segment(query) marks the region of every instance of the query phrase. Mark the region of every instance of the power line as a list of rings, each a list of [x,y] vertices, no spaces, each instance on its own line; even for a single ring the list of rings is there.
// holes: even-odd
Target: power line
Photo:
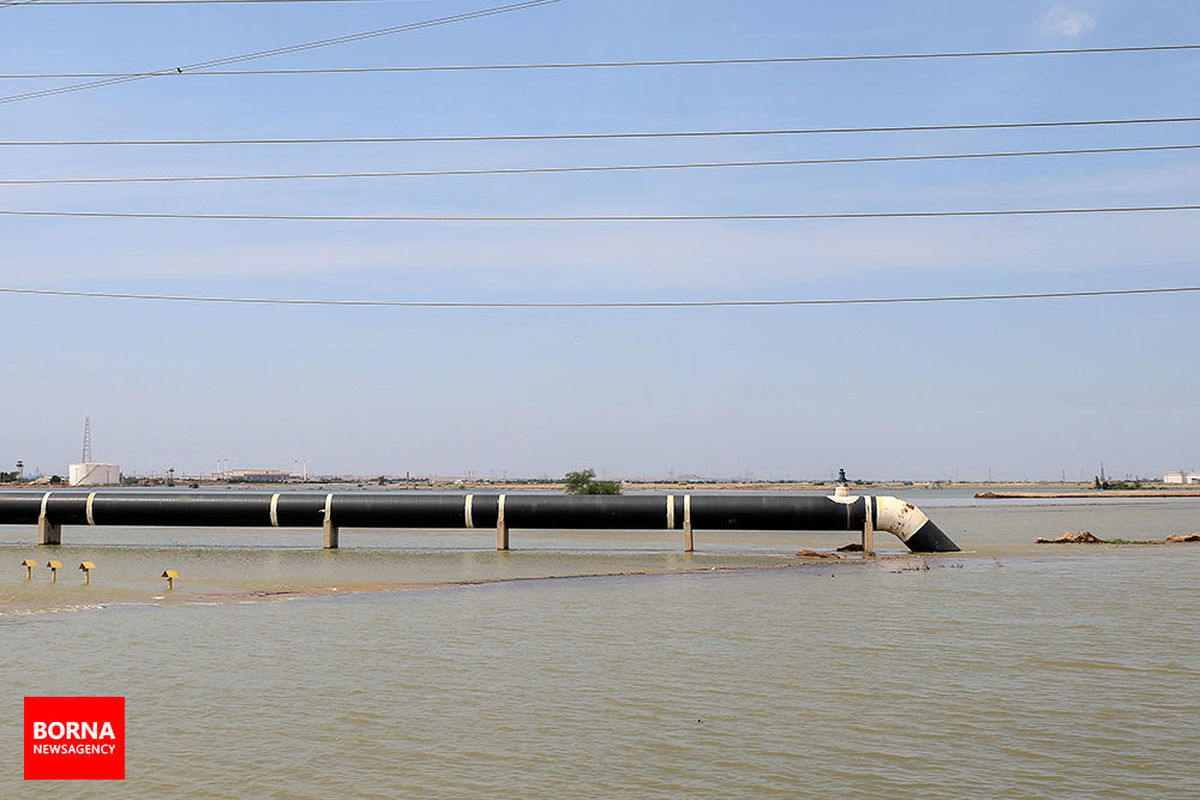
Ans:
[[[666,222],[828,220],[858,220],[892,218],[921,218],[1071,215],[1200,210],[1200,205],[1180,205],[983,210],[789,213],[735,214],[580,215],[344,215],[140,212],[17,210],[0,210],[0,216],[53,217],[125,219],[259,221],[360,222],[477,222],[481,223],[534,222],[582,223],[591,222]]]
[[[0,6],[35,4],[41,6],[139,5],[146,6],[164,5],[219,4],[261,4],[282,3],[286,4],[305,3],[326,3],[349,2],[361,3],[370,2],[395,2],[403,0],[9,0],[5,2],[0,2]]]
[[[795,135],[991,130],[1186,123],[1200,122],[1200,116],[1055,121],[946,124],[778,129],[545,134],[464,135],[438,136],[376,137],[246,138],[208,139],[156,139],[70,140],[0,140],[0,147],[77,146],[165,146],[234,145],[346,144],[417,143],[455,143],[459,142],[648,139],[672,138],[743,137]]]
[[[494,168],[323,173],[131,177],[0,179],[0,185],[43,185],[255,181],[267,181],[301,179],[339,179],[544,174],[630,171],[797,166],[977,159],[1194,150],[1200,149],[1200,144],[1174,145],[967,153],[774,160],[583,166]]]
[[[997,301],[1173,294],[1199,292],[1200,286],[996,294],[860,298],[753,300],[584,301],[508,301],[358,300],[267,298],[179,295],[14,288],[0,288],[0,293],[20,295],[208,303],[314,306],[472,308],[647,308],[817,306]]]
[[[185,69],[198,70],[353,42],[498,15],[561,2],[563,0],[527,0],[522,2],[433,19],[313,41],[173,67],[152,72],[132,74],[14,95],[0,98],[0,103],[8,103],[90,89],[174,73],[178,74]]]
[[[1023,57],[1055,55],[1110,54],[1187,51],[1200,50],[1197,44],[1124,47],[911,53],[742,58],[525,63],[458,65],[429,65],[407,66],[233,70],[203,70],[179,68],[145,73],[111,72],[39,73],[0,74],[0,79],[102,78],[119,77],[224,76],[387,73],[477,71],[555,70],[598,68],[623,68],[781,64],[1006,57]],[[88,0],[38,0],[39,5],[138,4],[160,5],[174,3],[366,2],[380,2],[386,0]]]

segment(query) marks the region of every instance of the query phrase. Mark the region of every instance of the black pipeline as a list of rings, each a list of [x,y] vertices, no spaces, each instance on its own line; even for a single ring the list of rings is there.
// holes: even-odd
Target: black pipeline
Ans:
[[[212,493],[143,491],[0,491],[0,525],[38,525],[39,544],[60,545],[62,525],[193,527],[323,527],[326,548],[337,548],[339,528],[406,529],[497,529],[497,549],[508,549],[509,529],[682,530],[685,550],[692,550],[694,530],[733,531],[862,531],[865,548],[869,553],[874,530],[891,532],[913,552],[953,552],[959,549],[927,516],[911,504],[893,497],[852,496],[742,495],[666,495],[582,496],[523,494],[478,494],[456,495],[349,492],[339,493],[283,492]]]

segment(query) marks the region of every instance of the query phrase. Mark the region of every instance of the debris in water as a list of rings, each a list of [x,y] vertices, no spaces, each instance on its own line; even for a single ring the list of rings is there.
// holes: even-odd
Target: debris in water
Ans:
[[[795,553],[795,557],[817,559],[838,559],[839,557],[836,553],[815,551],[810,549],[802,549]]]
[[[1061,544],[1082,543],[1087,544],[1106,543],[1106,540],[1099,539],[1088,531],[1068,532],[1056,538],[1050,539],[1038,537],[1034,543],[1045,544]]]
[[[1129,540],[1121,539],[1105,540],[1097,538],[1088,531],[1080,531],[1075,533],[1067,532],[1055,539],[1037,538],[1034,543],[1045,544],[1068,544],[1072,543],[1095,544],[1139,544],[1144,545],[1200,542],[1200,532],[1189,534],[1178,534],[1170,535],[1163,539],[1145,540]]]

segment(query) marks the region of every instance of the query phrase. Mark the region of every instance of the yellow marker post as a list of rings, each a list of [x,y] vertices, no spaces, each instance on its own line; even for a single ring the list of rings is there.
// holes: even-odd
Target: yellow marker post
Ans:
[[[85,585],[90,584],[90,571],[95,568],[95,564],[92,562],[88,562],[84,561],[79,565],[79,569],[85,573]]]
[[[62,561],[56,561],[52,560],[47,562],[46,566],[51,570],[52,574],[52,582],[56,582],[56,578],[57,570],[62,567]]]
[[[32,568],[37,566],[37,562],[33,560],[29,559],[23,560],[21,565],[27,569],[27,580],[30,580],[32,576]]]
[[[168,588],[169,590],[173,589],[173,580],[178,578],[178,573],[174,570],[164,570],[161,577],[166,579],[168,582]]]

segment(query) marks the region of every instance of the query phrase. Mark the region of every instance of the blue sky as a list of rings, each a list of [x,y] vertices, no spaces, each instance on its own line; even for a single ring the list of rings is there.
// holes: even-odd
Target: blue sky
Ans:
[[[1195,295],[906,306],[667,309],[417,309],[230,306],[0,295],[7,345],[0,367],[0,459],[61,473],[78,456],[84,416],[93,417],[95,455],[132,471],[212,471],[223,457],[236,466],[287,467],[304,458],[313,472],[552,475],[590,464],[603,474],[824,478],[839,466],[865,478],[1091,478],[1101,459],[1114,475],[1200,467]],[[1197,285],[1196,211],[1070,217],[621,223],[365,223],[0,217],[0,287],[302,298],[507,301],[792,299],[1024,292]],[[1192,116],[1200,99],[1200,52],[939,60],[519,71],[162,78],[0,105],[0,140],[468,135],[835,127]],[[802,213],[1196,204],[1200,175],[1195,151],[975,160],[580,174],[203,183],[0,186],[0,209],[399,215]],[[1175,2],[766,2],[570,0],[516,13],[251,62],[264,69],[760,57],[1191,44],[1200,42],[1200,5]],[[0,148],[0,179],[412,170],[816,158],[1200,143],[1195,123],[1094,128],[642,140],[171,147]],[[486,8],[487,2],[0,7],[0,73],[151,70]],[[2,96],[73,82],[0,79]]]

